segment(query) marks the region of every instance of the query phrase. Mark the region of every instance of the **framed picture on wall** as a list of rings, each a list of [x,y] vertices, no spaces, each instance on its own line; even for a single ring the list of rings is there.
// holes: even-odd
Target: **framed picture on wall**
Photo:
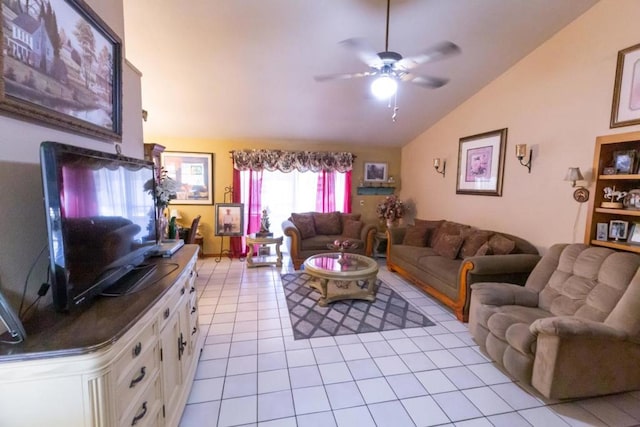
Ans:
[[[459,142],[458,168],[456,194],[469,194],[478,195],[501,196],[502,190],[505,149],[507,134],[507,128],[461,138]]]
[[[18,117],[99,138],[120,141],[122,133],[122,75],[121,40],[83,0],[50,0],[46,2],[37,2],[26,0],[2,1],[3,28],[0,32],[3,53],[0,57],[0,68],[2,72],[0,83],[0,109]]]
[[[388,163],[384,162],[364,162],[364,181],[374,183],[386,183],[388,178]]]
[[[166,171],[169,177],[175,180],[177,184],[177,188],[176,199],[171,201],[171,205],[189,204],[194,205],[209,205],[213,204],[213,193],[214,183],[213,178],[214,154],[210,153],[178,152],[161,152],[161,165]]]
[[[612,128],[640,124],[640,43],[618,52],[612,107],[610,126]]]
[[[244,236],[244,204],[240,203],[220,203],[215,205],[215,236]]]

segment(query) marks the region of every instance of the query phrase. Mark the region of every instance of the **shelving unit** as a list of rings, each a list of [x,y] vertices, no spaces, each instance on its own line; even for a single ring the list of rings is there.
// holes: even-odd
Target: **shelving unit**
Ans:
[[[395,187],[385,187],[363,186],[358,186],[357,189],[357,195],[392,195],[395,191]]]
[[[590,203],[584,242],[588,244],[636,253],[640,253],[640,245],[623,240],[597,240],[597,223],[606,223],[608,228],[611,220],[619,220],[628,222],[629,233],[634,223],[640,224],[640,209],[610,208],[601,207],[602,202],[610,201],[604,198],[604,188],[613,187],[619,191],[629,191],[635,189],[640,189],[640,174],[624,174],[604,175],[603,170],[607,167],[612,167],[614,163],[614,156],[615,152],[632,150],[636,152],[635,164],[633,170],[637,171],[640,164],[640,132],[625,133],[601,136],[596,138],[593,168],[593,172],[595,176],[595,188]]]

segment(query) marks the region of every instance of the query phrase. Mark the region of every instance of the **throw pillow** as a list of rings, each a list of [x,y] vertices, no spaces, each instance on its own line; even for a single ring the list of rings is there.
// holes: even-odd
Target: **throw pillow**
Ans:
[[[349,213],[340,213],[340,217],[342,230],[344,230],[346,220],[350,220],[359,221],[361,220],[361,214]]]
[[[494,255],[502,255],[511,253],[515,248],[515,242],[505,237],[498,234],[496,234],[490,238],[488,242]]]
[[[432,230],[425,227],[420,227],[415,225],[411,226],[407,226],[407,227],[402,244],[410,246],[425,247],[427,244],[427,240]]]
[[[298,229],[303,239],[314,237],[316,234],[314,220],[313,216],[310,214],[303,214],[291,213],[291,220]]]
[[[340,212],[332,212],[330,213],[314,213],[313,218],[315,225],[315,233],[319,235],[340,235],[342,231],[342,226],[340,216]]]
[[[492,252],[491,247],[490,247],[488,242],[485,242],[478,250],[475,254],[475,256],[479,256],[492,255]]]
[[[487,242],[491,236],[492,232],[480,230],[476,230],[465,237],[464,242],[461,248],[460,253],[460,258],[465,258],[473,256],[477,253],[481,246]]]
[[[444,221],[438,228],[435,232],[431,242],[431,243],[434,248],[441,236],[446,235],[462,235],[463,231],[470,228],[470,226],[449,221]]]
[[[463,242],[463,237],[460,235],[442,234],[438,239],[435,244],[433,248],[436,253],[446,258],[452,259],[456,258],[461,246]]]
[[[347,219],[344,223],[343,231],[342,235],[345,237],[355,239],[360,239],[361,231],[363,226],[363,222],[349,219]]]
[[[425,228],[429,230],[425,237],[426,246],[432,247],[434,238],[436,234],[437,229],[444,223],[444,220],[423,220],[415,218],[414,221],[415,226]]]

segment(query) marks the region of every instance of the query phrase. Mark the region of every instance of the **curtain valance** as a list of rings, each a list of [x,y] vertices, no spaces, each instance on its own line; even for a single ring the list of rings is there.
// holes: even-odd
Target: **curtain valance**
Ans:
[[[346,152],[322,152],[300,151],[265,150],[235,150],[231,152],[234,168],[238,170],[249,170],[258,171],[262,170],[288,172],[295,170],[302,172],[310,171],[315,172],[325,171],[330,172],[346,172],[352,170],[353,162],[355,157],[352,153]]]

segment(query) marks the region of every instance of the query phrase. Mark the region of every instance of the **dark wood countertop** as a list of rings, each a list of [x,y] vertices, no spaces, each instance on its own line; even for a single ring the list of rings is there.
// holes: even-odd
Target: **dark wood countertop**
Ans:
[[[115,342],[135,324],[171,287],[198,249],[198,245],[186,245],[169,258],[150,258],[148,262],[157,264],[158,268],[146,282],[143,289],[128,295],[113,297],[98,297],[87,306],[81,307],[69,313],[58,313],[50,306],[42,309],[24,325],[27,335],[26,340],[19,344],[0,344],[0,363],[13,361],[77,355],[96,351]]]

